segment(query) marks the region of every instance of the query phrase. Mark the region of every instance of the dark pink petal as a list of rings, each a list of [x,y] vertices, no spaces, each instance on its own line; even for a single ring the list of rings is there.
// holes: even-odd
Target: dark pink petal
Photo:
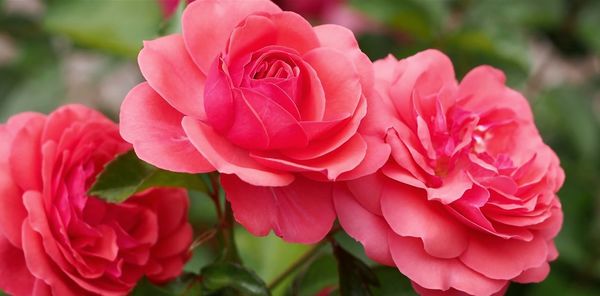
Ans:
[[[396,265],[401,272],[418,285],[424,288],[432,290],[441,290],[445,291],[453,288],[474,295],[491,295],[501,290],[506,285],[506,281],[491,279],[470,269],[457,259],[444,259],[433,257],[425,252],[423,245],[419,239],[399,236],[391,231],[388,237],[391,254]]]
[[[208,172],[214,170],[211,164],[194,148],[181,126],[183,115],[169,105],[146,83],[142,83],[131,90],[125,99],[121,107],[120,120],[120,128],[121,134],[125,140],[133,144],[136,153],[141,159],[166,170],[193,173]]]
[[[185,117],[182,122],[184,129],[194,145],[210,162],[220,173],[227,174],[235,174],[247,183],[258,186],[284,186],[288,185],[294,180],[294,176],[288,173],[271,170],[259,164],[248,155],[248,152],[233,145],[226,139],[215,132],[212,128],[201,122],[189,117]]]
[[[471,237],[468,249],[461,255],[460,260],[472,269],[490,278],[509,280],[516,277],[525,270],[542,265],[547,259],[548,250],[546,241],[543,238],[535,237],[529,242],[513,239],[508,239],[497,238],[487,235],[478,237]]]
[[[243,56],[249,55],[267,46],[274,45],[277,39],[277,27],[268,15],[250,15],[241,22],[232,32],[230,38],[226,57],[228,62],[239,63],[241,62],[237,59]]]
[[[260,119],[269,137],[269,149],[279,149],[305,147],[308,143],[308,137],[302,126],[299,123],[288,111],[272,100],[265,94],[258,93],[250,89],[245,89],[241,91],[251,107],[256,113]]]
[[[305,160],[317,158],[325,155],[337,149],[348,141],[352,137],[356,135],[361,120],[365,115],[367,111],[367,101],[363,99],[349,121],[339,130],[330,137],[315,140],[310,142],[308,146],[301,149],[290,149],[283,151],[283,154],[293,159],[300,160]],[[342,118],[347,117],[344,114]]]
[[[383,215],[385,219],[396,234],[407,237],[420,238],[423,242],[425,251],[432,256],[440,258],[455,258],[462,254],[469,245],[469,233],[462,225],[458,223],[442,208],[441,204],[435,201],[428,201],[425,193],[423,190],[391,182],[387,182],[382,189],[381,204]]]
[[[375,173],[378,170],[388,161],[391,150],[391,147],[380,138],[368,136],[362,136],[367,145],[367,150],[362,162],[351,171],[344,173],[339,176],[338,180],[352,180],[357,178]]]
[[[201,119],[205,119],[204,103],[203,99],[206,76],[197,67],[192,60],[187,52],[181,35],[175,34],[144,42],[144,47],[140,52],[138,58],[138,62],[141,71],[151,87],[174,108],[183,114],[196,117]]]
[[[185,9],[182,19],[183,34],[186,46],[192,58],[204,74],[208,73],[210,67],[218,54],[225,50],[227,42],[235,26],[236,26],[250,14],[259,12],[276,13],[281,11],[277,6],[270,1],[266,0],[241,1],[231,0],[218,1],[210,0],[197,0],[192,3]]]
[[[292,161],[281,158],[271,157],[269,155],[251,154],[253,158],[263,165],[279,170],[295,172],[316,172],[321,173],[326,176],[328,180],[336,180],[338,176],[355,168],[360,164],[366,155],[367,145],[360,135],[356,134],[340,147],[330,153],[318,158],[302,161]]]
[[[302,243],[314,243],[320,241],[328,232],[331,228],[335,217],[332,201],[332,184],[312,181],[298,176],[294,182],[287,186],[281,187],[264,187],[254,186],[244,182],[239,178],[233,175],[221,174],[221,182],[225,190],[227,199],[231,202],[236,220],[247,228],[253,234],[261,236],[268,234],[271,229],[286,241]]]
[[[379,216],[383,216],[381,209],[381,197],[383,188],[387,179],[382,173],[377,173],[369,175],[356,179],[345,182],[349,190],[360,206],[364,208],[373,214]]]
[[[36,280],[29,271],[25,263],[25,259],[22,250],[17,248],[2,236],[0,236],[0,260],[1,264],[0,271],[0,290],[1,290],[12,295],[33,295],[33,285]]]
[[[0,164],[0,236],[4,236],[12,244],[17,247],[21,247],[21,225],[26,216],[26,212],[22,200],[22,192],[16,185],[6,164]]]
[[[422,296],[470,296],[473,294],[468,293],[458,290],[452,288],[447,290],[437,290],[427,289],[420,286],[414,282],[411,282],[412,286],[417,293]],[[505,287],[495,293],[494,293],[489,296],[501,296],[505,294],[510,284],[506,282]]]
[[[227,139],[231,141],[232,143],[245,149],[265,149],[269,148],[270,142],[269,136],[265,126],[256,110],[252,106],[249,101],[241,90],[237,89],[233,91],[234,98],[232,104],[232,109],[228,111],[233,114],[232,124],[226,134]]]
[[[356,201],[351,192],[347,189],[345,185],[340,184],[335,186],[334,191],[334,202],[337,215],[342,227],[349,235],[357,240],[364,246],[367,256],[372,259],[382,264],[393,266],[394,264],[389,249],[387,238],[389,227],[384,219],[380,216],[375,215],[371,212],[366,210],[363,206]]]

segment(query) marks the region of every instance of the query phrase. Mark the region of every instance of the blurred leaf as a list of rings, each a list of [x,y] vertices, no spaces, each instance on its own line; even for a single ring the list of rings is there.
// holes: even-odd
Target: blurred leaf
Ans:
[[[202,286],[205,291],[209,293],[222,291],[224,289],[233,289],[242,295],[253,296],[261,296],[270,295],[265,283],[252,271],[235,263],[229,263],[224,262],[213,264],[202,269]]]
[[[497,40],[493,39],[484,32],[476,30],[465,29],[449,35],[439,42],[438,47],[450,57],[454,65],[458,77],[462,77],[476,66],[483,65],[490,65],[499,69],[505,72],[509,85],[517,85],[522,82],[527,78],[528,70],[527,62],[515,57],[520,55],[514,55],[505,52]],[[521,55],[528,56],[525,51]]]
[[[412,0],[399,1],[393,0],[371,0],[367,1],[361,0],[350,0],[351,5],[359,9],[368,15],[374,20],[385,23],[392,28],[409,35],[409,38],[419,40],[429,40],[437,35],[446,17],[446,2],[438,0],[426,0],[422,1]]]
[[[291,295],[298,296],[313,296],[324,289],[337,287],[339,281],[338,276],[337,263],[332,254],[326,254],[319,257],[315,260],[303,271],[298,274],[291,287]]]
[[[241,227],[237,227],[235,233],[235,240],[242,259],[245,265],[253,270],[268,283],[272,282],[275,278],[283,272],[298,259],[303,255],[310,250],[311,246],[299,244],[294,244],[285,242],[273,234],[263,237],[257,237],[252,235]],[[273,291],[273,295],[283,295],[294,277],[289,277]]]
[[[44,21],[45,26],[49,31],[66,35],[77,43],[90,47],[109,51],[115,53],[135,57],[142,46],[142,41],[156,37],[159,29],[162,18],[158,5],[158,1],[105,1],[84,0],[80,1],[55,1],[49,5]]]
[[[409,280],[395,268],[383,266],[378,266],[373,268],[373,271],[377,277],[379,281],[380,285],[373,288],[373,294],[376,296],[414,296],[418,295],[415,293]]]
[[[148,295],[159,296],[177,296],[198,295],[202,295],[200,280],[196,275],[190,274],[184,274],[166,284],[158,286],[152,283],[146,278],[140,280],[130,295],[133,296],[144,296]]]
[[[0,97],[0,120],[3,122],[10,116],[17,113],[27,111],[49,112],[56,108],[63,103],[64,86],[58,64],[53,63],[51,64],[45,64],[45,67],[37,68],[30,73],[28,77],[19,84],[13,87],[10,93],[4,98]]]
[[[199,175],[178,173],[162,170],[144,162],[137,157],[132,150],[117,157],[105,166],[104,170],[99,174],[95,183],[89,191],[89,195],[94,195],[102,198],[110,202],[122,202],[132,195],[152,187],[181,187],[198,191],[206,191],[206,186]]]
[[[600,28],[600,1],[587,1],[587,5],[582,9],[579,22],[579,26],[577,28],[578,32],[586,43],[590,47],[595,51],[596,55],[600,55],[600,35],[598,32],[598,28]]]
[[[372,286],[378,286],[379,284],[377,277],[370,268],[370,267],[337,244],[334,244],[334,254],[337,260],[339,277],[339,286],[340,295],[349,296],[361,296],[366,295],[370,296],[374,294],[371,289]]]

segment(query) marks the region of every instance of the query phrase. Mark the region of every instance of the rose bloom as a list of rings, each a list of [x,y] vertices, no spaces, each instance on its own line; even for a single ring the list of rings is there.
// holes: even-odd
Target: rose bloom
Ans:
[[[138,58],[140,69],[146,80],[128,94],[121,108],[121,134],[133,147],[140,158],[163,169],[180,172],[196,173],[218,171],[237,220],[255,235],[265,235],[271,230],[288,241],[308,243],[319,241],[329,231],[335,218],[332,200],[332,184],[325,181],[350,179],[373,173],[383,165],[388,158],[390,149],[383,141],[384,131],[379,134],[361,123],[367,112],[367,102],[373,98],[373,65],[360,50],[351,31],[336,25],[312,26],[298,14],[282,11],[269,0],[235,1],[196,0],[184,10],[182,24],[183,32],[146,42]]]
[[[120,138],[117,125],[97,112],[82,106],[70,105],[61,108],[47,116],[36,113],[21,113],[10,118],[7,123],[0,126],[0,289],[13,295],[126,295],[144,275],[158,284],[179,275],[185,262],[189,257],[188,249],[192,239],[192,231],[187,219],[188,200],[185,191],[177,189],[152,189],[136,195],[120,204],[110,204],[86,193],[103,167],[118,154],[130,150],[130,145]]]
[[[411,280],[417,291],[424,295],[438,295],[444,291],[453,295],[481,295],[502,294],[510,281],[529,283],[542,281],[549,273],[549,263],[558,256],[553,241],[562,224],[561,206],[556,193],[563,183],[564,175],[556,155],[542,140],[535,126],[528,102],[517,92],[505,86],[505,77],[499,70],[486,66],[475,68],[458,85],[450,60],[439,51],[429,50],[399,61],[391,57],[375,62],[376,87],[384,105],[374,112],[377,121],[388,129],[384,140],[393,148],[390,159],[380,172],[336,187],[334,202],[342,227],[352,236],[363,244],[368,255],[378,262],[396,267]]]

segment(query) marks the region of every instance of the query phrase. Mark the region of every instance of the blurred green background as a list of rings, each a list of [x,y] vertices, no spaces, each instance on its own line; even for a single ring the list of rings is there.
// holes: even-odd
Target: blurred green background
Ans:
[[[384,56],[389,52],[401,58],[427,48],[439,48],[452,58],[459,78],[476,65],[489,64],[506,71],[509,85],[523,92],[530,100],[545,141],[558,152],[567,176],[566,182],[560,193],[565,216],[563,229],[556,241],[560,254],[547,280],[537,285],[511,285],[508,295],[600,295],[600,0],[397,0],[320,0],[309,6],[310,0],[279,0],[282,6],[296,10],[315,22],[335,22],[349,26],[355,31],[362,48],[373,60]],[[0,121],[5,121],[11,114],[27,110],[47,112],[64,103],[79,102],[98,108],[115,119],[121,101],[130,88],[142,80],[135,59],[143,40],[178,31],[182,4],[172,0],[0,0]],[[239,228],[236,235],[244,262],[268,283],[312,247],[286,244],[274,237],[255,238]],[[281,285],[278,294],[312,295],[326,287],[337,286],[337,269],[330,250],[323,248],[321,256]],[[407,281],[391,268],[376,267],[375,272],[381,284],[375,295],[413,295]],[[215,222],[214,211],[208,198],[194,195],[190,216],[199,234],[211,229]],[[209,242],[199,247],[186,270],[192,274],[210,262],[215,253],[215,246]],[[343,234],[338,234],[337,241],[367,262],[359,246]]]

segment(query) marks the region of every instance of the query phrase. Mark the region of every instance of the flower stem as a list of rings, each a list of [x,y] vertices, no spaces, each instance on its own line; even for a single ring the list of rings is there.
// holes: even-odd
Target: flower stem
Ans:
[[[226,201],[225,214],[221,223],[221,230],[220,235],[223,248],[223,252],[221,255],[220,261],[239,263],[241,264],[241,258],[237,249],[234,237],[234,225],[233,214],[230,203]]]
[[[301,267],[314,259],[318,255],[320,250],[322,246],[326,245],[327,241],[325,240],[315,245],[309,250],[299,258],[280,274],[268,285],[268,289],[272,291],[274,289],[279,285],[287,278],[295,272]]]

